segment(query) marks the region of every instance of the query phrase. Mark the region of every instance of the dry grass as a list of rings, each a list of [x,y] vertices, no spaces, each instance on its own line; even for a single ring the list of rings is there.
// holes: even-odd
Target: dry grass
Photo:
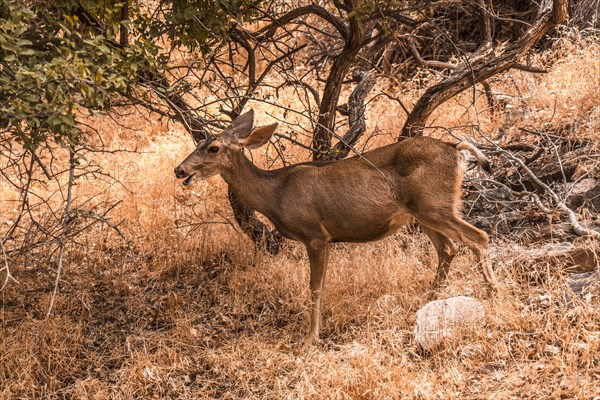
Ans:
[[[225,184],[217,177],[186,192],[173,177],[172,168],[192,145],[182,130],[130,117],[120,122],[144,128],[142,132],[121,131],[108,120],[96,121],[112,147],[128,147],[137,142],[142,154],[107,155],[98,161],[123,183],[106,189],[97,181],[80,182],[76,191],[101,199],[125,200],[112,214],[133,244],[131,249],[103,224],[69,245],[61,289],[51,318],[44,320],[52,289],[54,265],[32,258],[11,266],[19,284],[13,283],[1,293],[0,330],[0,399],[64,398],[95,399],[173,398],[184,399],[253,399],[540,398],[592,398],[600,396],[600,300],[596,291],[580,297],[571,296],[556,266],[533,266],[517,261],[518,243],[495,237],[496,264],[505,286],[493,303],[485,298],[483,280],[466,250],[456,258],[442,297],[461,294],[483,298],[489,319],[486,331],[461,343],[452,343],[432,353],[422,353],[413,342],[414,312],[427,302],[428,291],[434,275],[435,252],[422,233],[405,231],[375,244],[335,246],[325,294],[323,344],[311,348],[301,345],[308,326],[308,266],[303,247],[290,242],[277,257],[254,250],[247,238],[226,221],[232,217],[227,205]],[[549,74],[540,77],[513,71],[493,83],[494,90],[512,96],[504,113],[489,116],[483,93],[478,93],[477,109],[469,106],[472,93],[465,93],[436,113],[433,124],[459,127],[457,133],[473,133],[470,124],[478,123],[482,130],[495,136],[503,126],[544,125],[551,118],[558,125],[582,119],[581,134],[589,137],[600,130],[598,108],[599,44],[571,38],[544,56],[562,58]],[[397,107],[381,99],[369,104],[369,130],[382,133],[369,146],[390,142],[402,120]],[[17,197],[4,182],[0,182],[3,201]],[[9,201],[1,202],[3,216],[13,213]],[[538,268],[541,280],[528,279],[530,268]],[[199,224],[177,227],[176,220]]]

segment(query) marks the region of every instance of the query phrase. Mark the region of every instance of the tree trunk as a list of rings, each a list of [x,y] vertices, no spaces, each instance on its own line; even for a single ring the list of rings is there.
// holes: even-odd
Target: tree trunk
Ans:
[[[129,33],[127,27],[123,22],[129,20],[129,0],[123,0],[121,5],[120,30],[120,40],[119,42],[122,47],[128,45],[128,39]]]
[[[363,134],[366,130],[365,112],[366,108],[365,101],[366,97],[375,84],[375,78],[372,73],[366,72],[361,72],[355,71],[353,78],[360,81],[350,95],[348,103],[344,108],[348,115],[348,122],[349,128],[347,132],[332,149],[329,157],[332,159],[342,159],[347,157],[353,146]]]
[[[336,111],[343,80],[354,58],[360,49],[364,35],[363,28],[354,16],[349,18],[349,32],[344,47],[332,66],[323,92],[323,98],[319,110],[319,115],[313,137],[313,142],[312,147],[320,151],[313,153],[313,160],[323,160],[328,157],[323,157],[322,151],[327,152],[331,150],[332,144],[332,139],[335,126]]]

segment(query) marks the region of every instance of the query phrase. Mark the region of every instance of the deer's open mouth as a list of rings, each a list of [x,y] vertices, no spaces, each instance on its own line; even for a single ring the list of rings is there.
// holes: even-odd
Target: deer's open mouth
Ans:
[[[193,175],[189,175],[183,182],[183,185],[186,187],[188,187],[192,185],[196,180],[196,174],[191,174]]]

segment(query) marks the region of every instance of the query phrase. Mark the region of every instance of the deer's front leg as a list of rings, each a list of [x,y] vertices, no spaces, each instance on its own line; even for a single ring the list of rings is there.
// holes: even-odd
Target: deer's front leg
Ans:
[[[310,285],[312,304],[310,322],[310,332],[307,341],[311,343],[319,340],[319,334],[321,326],[321,319],[322,297],[327,266],[327,262],[329,250],[329,244],[324,241],[318,241],[314,240],[306,244],[310,265]]]

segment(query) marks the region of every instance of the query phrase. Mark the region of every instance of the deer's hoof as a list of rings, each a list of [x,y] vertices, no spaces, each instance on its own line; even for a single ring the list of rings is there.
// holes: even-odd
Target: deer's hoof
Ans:
[[[310,334],[305,338],[304,343],[305,346],[312,346],[319,345],[321,342],[321,340],[318,335]]]

